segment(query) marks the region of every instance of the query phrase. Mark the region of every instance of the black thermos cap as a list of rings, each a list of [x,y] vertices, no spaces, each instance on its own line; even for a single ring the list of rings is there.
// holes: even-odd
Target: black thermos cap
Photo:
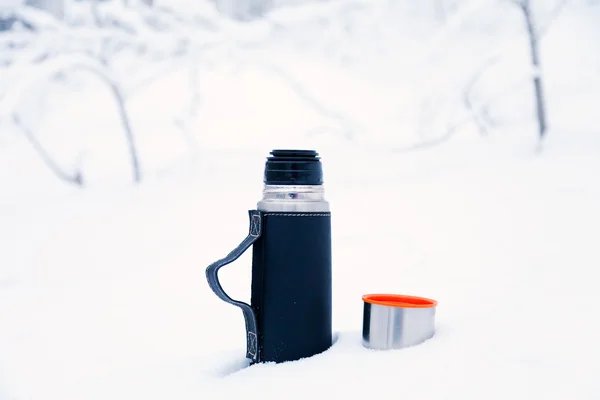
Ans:
[[[323,184],[323,180],[322,165],[316,151],[312,150],[274,150],[269,153],[273,156],[267,158],[264,173],[264,183],[268,185],[319,185]]]

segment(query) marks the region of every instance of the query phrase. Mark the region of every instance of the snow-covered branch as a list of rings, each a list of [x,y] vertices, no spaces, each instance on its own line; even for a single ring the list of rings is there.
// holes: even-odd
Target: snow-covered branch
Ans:
[[[558,17],[566,7],[569,3],[569,0],[560,0],[555,6],[545,17],[542,26],[537,29],[537,36],[541,39],[545,34],[553,23]]]
[[[470,112],[474,122],[477,126],[481,134],[486,134],[488,131],[489,121],[487,121],[487,114],[484,107],[481,107],[481,113],[477,113],[474,108],[475,106],[472,97],[472,91],[482,77],[488,70],[490,68],[499,62],[500,58],[498,57],[492,57],[485,62],[483,66],[479,68],[467,83],[463,92],[463,101],[466,107]]]
[[[323,117],[337,122],[343,132],[344,137],[348,139],[354,138],[361,129],[358,123],[352,121],[352,118],[324,104],[306,90],[306,88],[284,69],[271,63],[263,62],[258,64],[270,73],[281,78],[299,98],[305,102],[314,110]]]
[[[12,121],[22,132],[27,140],[29,141],[36,152],[40,157],[46,166],[58,177],[66,182],[80,186],[84,184],[82,171],[78,168],[72,175],[64,171],[54,160],[37,139],[36,135],[32,132],[30,128],[25,125],[18,113],[12,113]]]

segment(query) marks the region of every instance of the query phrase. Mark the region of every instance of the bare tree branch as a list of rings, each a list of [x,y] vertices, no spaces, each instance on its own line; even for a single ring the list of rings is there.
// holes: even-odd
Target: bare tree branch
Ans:
[[[98,4],[99,0],[89,0],[90,12],[94,20],[94,22],[97,27],[101,27],[103,25],[102,20],[100,16],[98,8]]]
[[[561,0],[553,9],[547,16],[544,26],[537,30],[537,34],[538,40],[545,35],[549,28],[552,24],[558,17],[563,10],[568,4],[570,0]]]
[[[391,152],[398,153],[405,153],[434,147],[446,142],[450,139],[457,133],[466,125],[471,122],[471,117],[459,121],[461,122],[456,123],[449,128],[441,135],[434,139],[427,141],[420,142],[409,146],[392,148]]]
[[[529,0],[523,0],[523,5],[522,10],[526,25],[530,49],[531,63],[534,70],[533,81],[537,120],[538,124],[538,130],[539,138],[542,139],[545,135],[547,128],[547,120],[545,102],[542,80],[540,69],[541,64],[538,37],[535,30],[532,12],[531,12]]]
[[[441,135],[436,138],[427,141],[423,141],[409,146],[392,148],[391,152],[399,153],[403,153],[410,152],[416,150],[426,149],[431,148],[446,142],[450,139],[457,133],[465,126],[472,122],[472,116],[470,115],[467,117],[462,119],[458,122],[452,125]],[[479,111],[476,107],[474,113]]]
[[[351,119],[330,108],[329,108],[308,93],[302,84],[297,81],[288,73],[283,69],[273,64],[261,63],[261,66],[284,80],[289,85],[296,95],[307,103],[317,112],[323,117],[337,121],[344,132],[344,136],[348,139],[353,138],[356,133],[358,124],[349,122]]]
[[[397,147],[390,150],[393,152],[404,153],[416,150],[431,148],[446,142],[467,125],[473,122],[473,115],[478,115],[484,113],[489,106],[492,100],[488,100],[487,102],[481,102],[478,104],[472,104],[471,111],[468,116],[458,120],[457,122],[453,124],[440,135],[433,139],[419,142],[415,144],[404,147]],[[499,57],[496,61],[496,57],[492,57],[485,65],[489,68],[493,63],[499,61]]]
[[[12,113],[12,118],[15,125],[19,127],[28,141],[29,141],[36,152],[41,158],[45,165],[59,178],[69,183],[82,187],[83,185],[83,178],[81,170],[77,170],[74,175],[70,175],[62,170],[54,161],[50,155],[48,154],[30,129],[23,124],[17,113]]]
[[[500,58],[499,56],[495,56],[487,60],[487,61],[472,77],[467,83],[463,92],[463,101],[466,107],[470,112],[473,117],[474,121],[478,128],[481,134],[486,134],[487,130],[486,121],[482,121],[488,115],[483,113],[483,109],[481,115],[475,112],[473,103],[471,99],[471,94],[473,89],[478,82],[488,69],[499,62]]]
[[[81,70],[90,72],[95,75],[108,86],[115,100],[124,132],[128,148],[133,174],[134,182],[139,183],[141,180],[141,171],[135,138],[132,129],[130,120],[126,108],[124,97],[117,83],[100,69],[83,63],[73,63],[62,68],[54,73],[64,73],[70,71],[74,71]]]
[[[126,110],[125,101],[120,89],[116,83],[108,79],[104,79],[105,82],[109,87],[115,99],[127,142],[133,172],[134,180],[138,184],[141,180],[141,174],[136,144],[128,114]]]

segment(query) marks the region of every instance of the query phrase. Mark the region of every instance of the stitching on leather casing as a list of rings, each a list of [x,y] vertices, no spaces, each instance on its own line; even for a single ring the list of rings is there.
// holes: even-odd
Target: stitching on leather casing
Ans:
[[[289,216],[296,217],[315,216],[331,216],[331,214],[329,213],[309,214],[299,214],[295,213],[291,214],[285,213],[287,214],[271,213],[266,213],[268,214],[264,214],[264,216]]]

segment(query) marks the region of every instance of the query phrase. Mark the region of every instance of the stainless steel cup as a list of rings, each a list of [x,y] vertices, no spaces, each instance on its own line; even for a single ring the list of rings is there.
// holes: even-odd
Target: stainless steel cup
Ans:
[[[419,344],[432,337],[435,332],[435,317],[437,301],[421,297],[404,295],[386,294],[367,294],[362,297],[364,303],[362,341],[364,348],[382,350],[403,348]]]

